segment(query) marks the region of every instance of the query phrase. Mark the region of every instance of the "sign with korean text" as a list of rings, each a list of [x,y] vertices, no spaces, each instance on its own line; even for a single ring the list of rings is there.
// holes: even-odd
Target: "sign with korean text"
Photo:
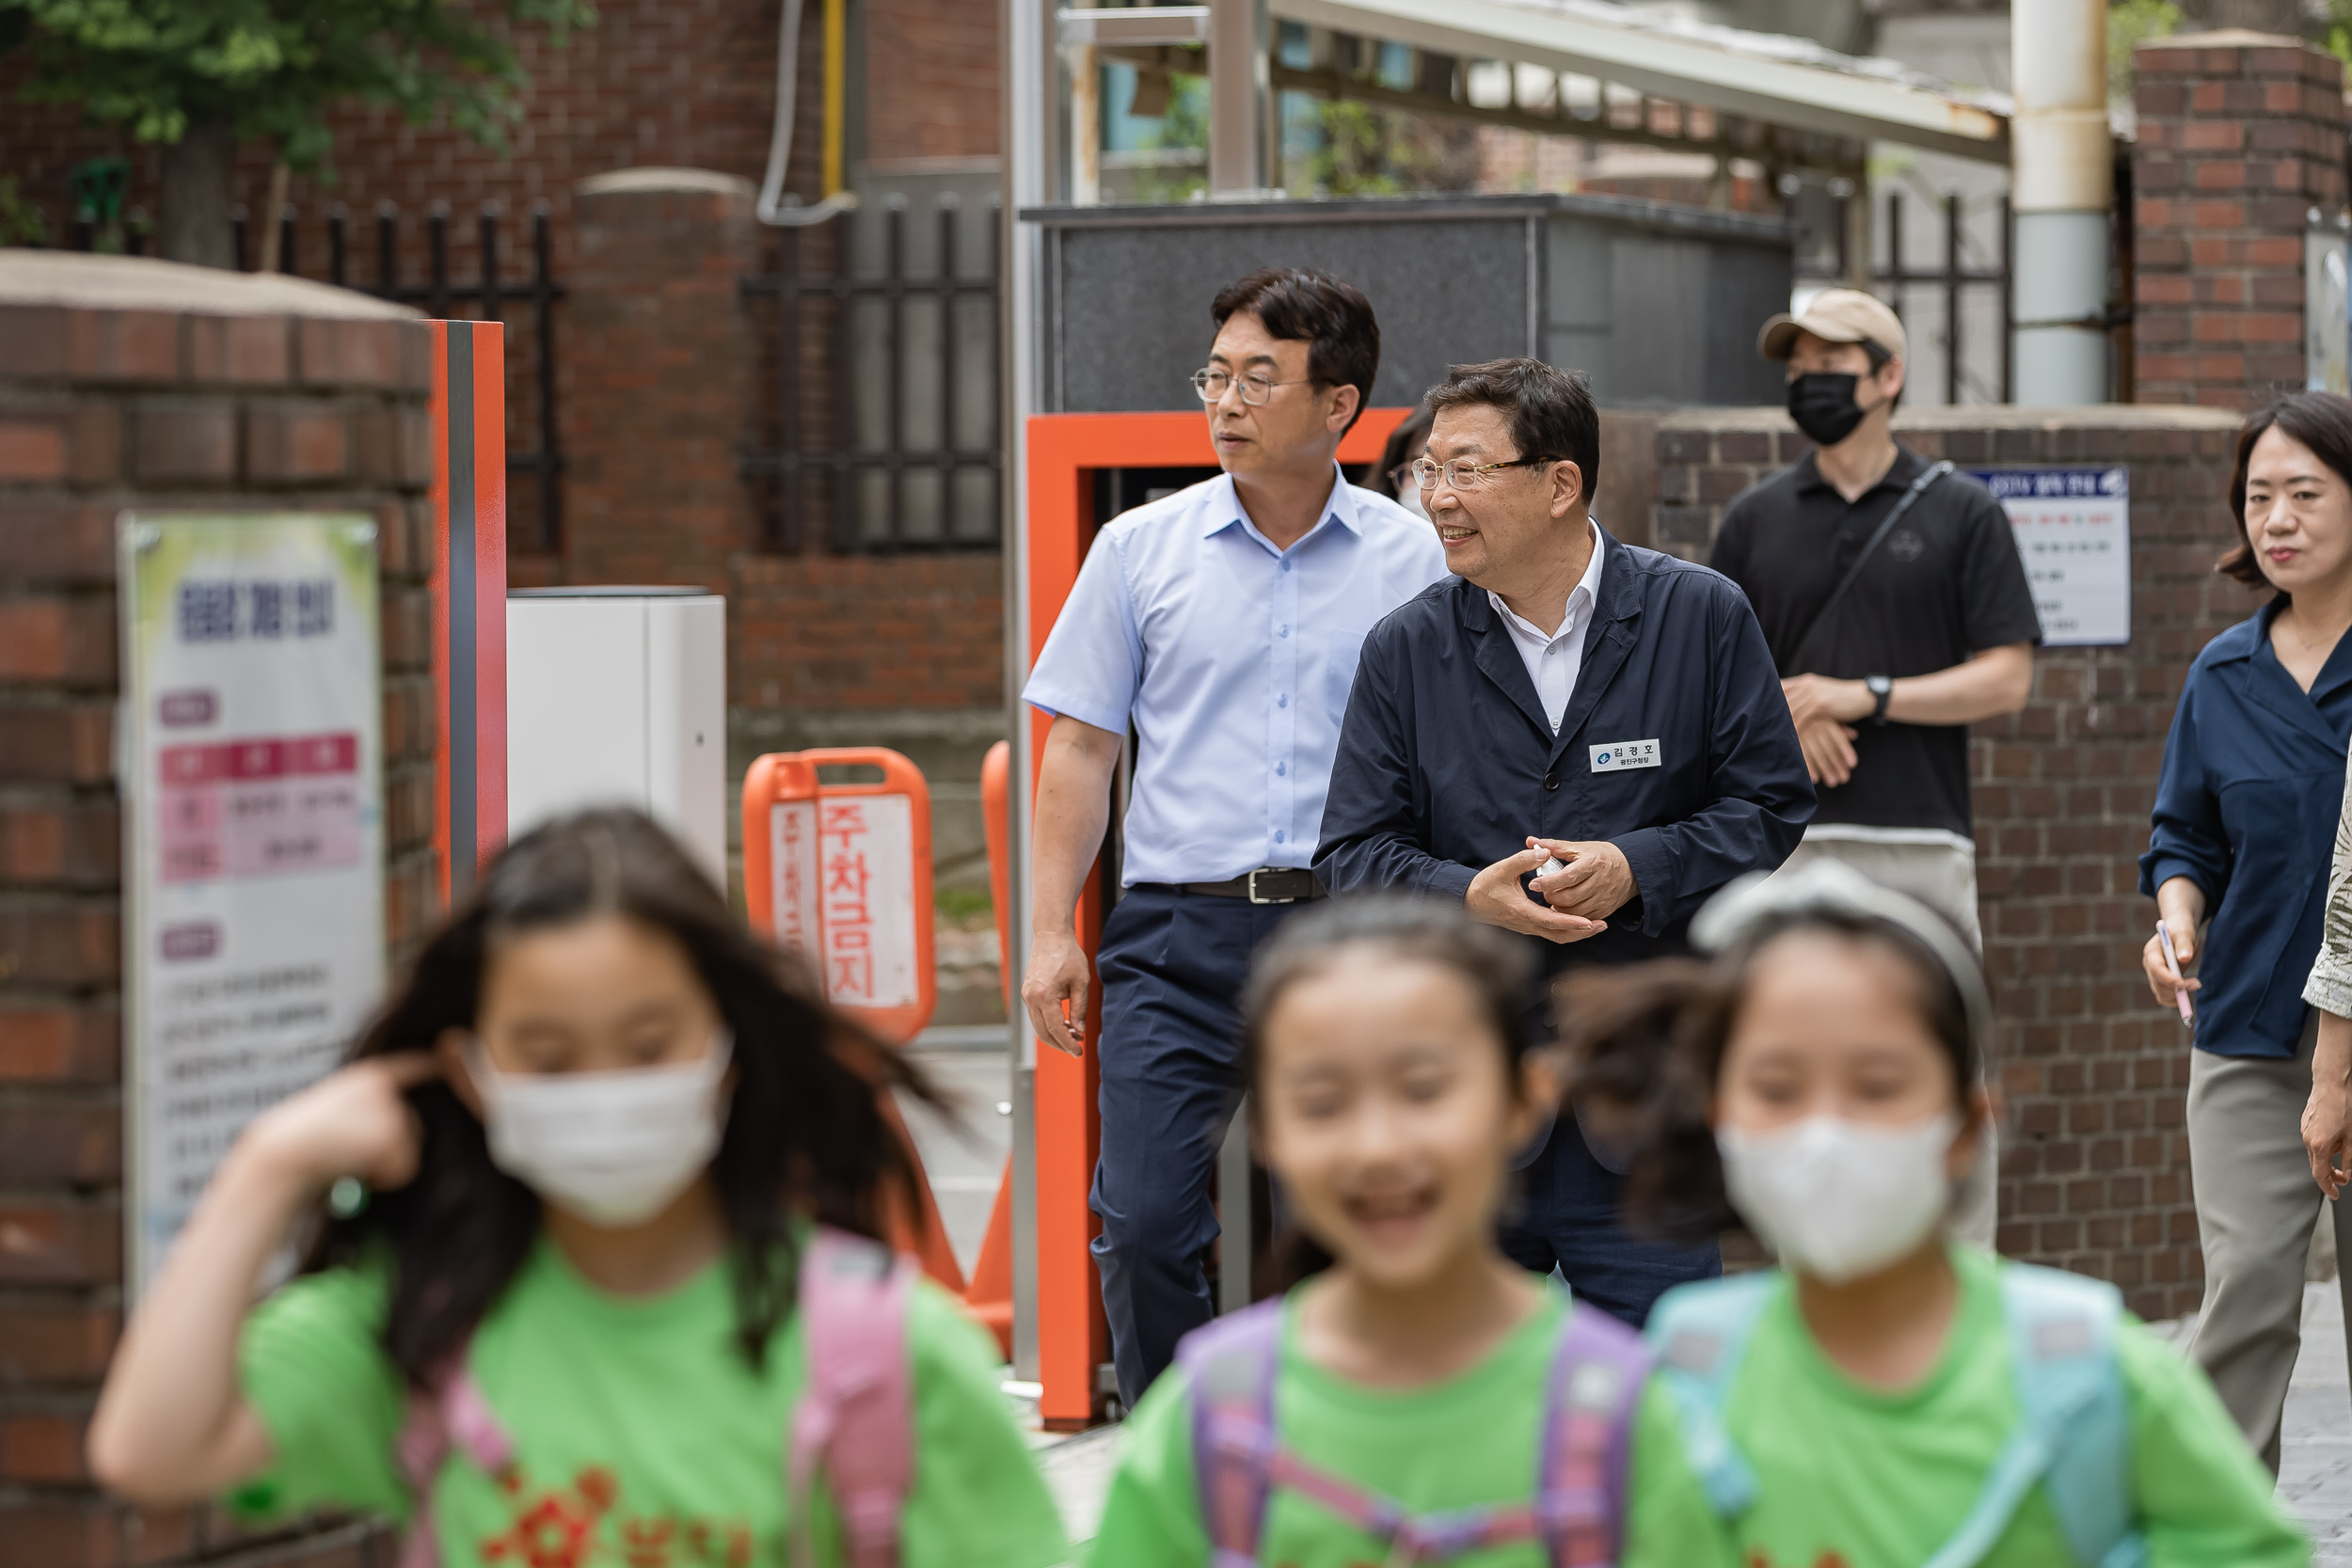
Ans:
[[[254,1114],[331,1069],[382,992],[384,902],[377,583],[373,521],[357,515],[124,515],[119,525],[124,681],[118,768],[123,809],[125,883],[127,1243],[133,1289],[150,1278],[227,1148]]]
[[[2005,505],[2033,594],[2046,646],[2121,645],[2130,641],[2129,470],[2118,467],[1972,469],[1972,473]]]
[[[934,922],[929,787],[918,767],[899,753],[882,748],[840,748],[762,754],[746,770],[742,794],[745,902],[751,924],[783,949],[798,954],[822,981],[829,999],[885,1039],[904,1042],[921,1031],[935,1009]]]
[[[915,963],[915,920],[909,800],[905,795],[819,796],[818,857],[821,892],[821,966],[828,993],[834,1005],[863,1009],[885,1009],[914,1006],[920,994]]]

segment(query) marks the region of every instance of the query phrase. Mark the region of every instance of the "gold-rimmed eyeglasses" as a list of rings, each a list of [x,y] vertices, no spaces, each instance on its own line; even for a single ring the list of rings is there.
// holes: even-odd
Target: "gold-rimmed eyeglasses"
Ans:
[[[1221,401],[1230,388],[1237,383],[1244,404],[1258,407],[1267,402],[1274,388],[1283,386],[1308,384],[1311,378],[1289,382],[1279,382],[1260,372],[1248,372],[1236,377],[1221,368],[1208,367],[1195,372],[1189,379],[1204,404]]]
[[[1510,461],[1478,464],[1461,458],[1441,465],[1428,458],[1417,459],[1404,466],[1415,483],[1423,491],[1435,490],[1441,477],[1449,487],[1457,491],[1471,491],[1485,487],[1490,475],[1504,469],[1541,467],[1563,460],[1547,456],[1534,456]]]

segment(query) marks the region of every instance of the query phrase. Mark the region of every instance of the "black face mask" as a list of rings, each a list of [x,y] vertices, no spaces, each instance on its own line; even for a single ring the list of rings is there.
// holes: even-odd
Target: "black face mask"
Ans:
[[[1811,372],[1792,377],[1787,384],[1787,408],[1800,430],[1819,446],[1834,446],[1850,436],[1867,415],[1854,399],[1859,377],[1851,373]]]

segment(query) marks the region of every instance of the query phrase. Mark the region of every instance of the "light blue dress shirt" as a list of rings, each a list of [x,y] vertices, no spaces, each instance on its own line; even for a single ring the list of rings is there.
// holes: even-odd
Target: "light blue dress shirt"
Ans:
[[[1023,692],[1034,707],[1138,739],[1135,777],[1124,828],[1123,882],[1226,881],[1258,866],[1308,867],[1313,858],[1341,725],[1365,633],[1391,610],[1449,574],[1433,526],[1391,500],[1347,484],[1335,467],[1333,491],[1316,526],[1284,552],[1247,519],[1231,477],[1223,474],[1120,515],[1101,530]]]

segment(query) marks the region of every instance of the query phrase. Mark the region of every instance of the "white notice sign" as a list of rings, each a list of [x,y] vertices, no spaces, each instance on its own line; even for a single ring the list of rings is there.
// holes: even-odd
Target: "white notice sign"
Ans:
[[[2121,645],[2130,641],[2129,470],[2123,467],[2097,468],[1972,469],[1972,474],[2004,502],[2033,592],[2046,646]]]
[[[837,1006],[873,1009],[910,1006],[921,1000],[915,959],[917,938],[914,892],[912,818],[909,798],[902,794],[820,796],[818,835],[822,887],[822,970],[830,999]]]
[[[384,904],[377,584],[373,522],[360,515],[124,515],[118,526],[124,676],[119,758],[128,909],[124,927],[129,1278],[135,1291],[151,1276],[230,1144],[255,1113],[330,1069],[380,996],[383,983]]]

